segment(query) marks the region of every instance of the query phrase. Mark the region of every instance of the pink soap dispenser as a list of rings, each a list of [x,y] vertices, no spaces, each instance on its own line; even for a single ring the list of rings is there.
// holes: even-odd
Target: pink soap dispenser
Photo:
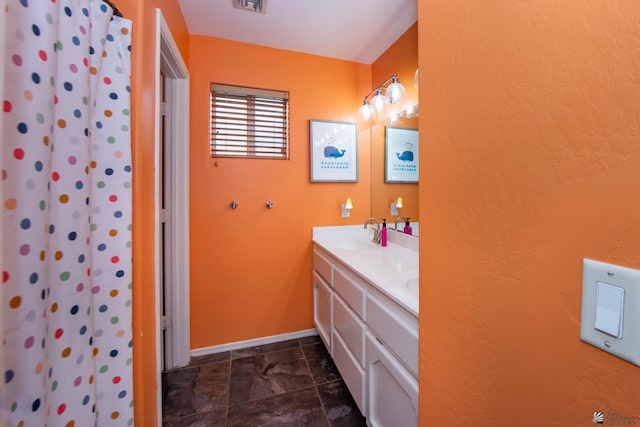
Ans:
[[[405,226],[404,229],[404,233],[410,235],[412,235],[412,228],[410,224],[410,218],[406,218]]]
[[[381,233],[381,238],[380,243],[382,247],[386,247],[387,245],[387,228],[386,219],[382,219],[383,221]]]

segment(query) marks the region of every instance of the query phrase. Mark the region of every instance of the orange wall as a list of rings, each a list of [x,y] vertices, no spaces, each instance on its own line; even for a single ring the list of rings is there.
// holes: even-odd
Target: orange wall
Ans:
[[[421,220],[420,261],[420,402],[421,424],[491,426],[530,425],[589,426],[594,411],[607,407],[640,422],[640,368],[579,341],[581,267],[583,256],[640,269],[640,152],[638,148],[640,95],[640,2],[579,1],[457,2],[432,0],[419,3],[419,29],[421,166],[420,204]]]
[[[361,132],[359,140],[359,183],[309,183],[309,119],[355,122],[361,100],[370,85],[370,66],[361,64],[196,35],[190,36],[191,104],[190,210],[191,298],[191,345],[194,349],[261,337],[298,331],[312,328],[311,247],[311,230],[313,225],[340,225],[361,223],[370,213],[370,165],[368,132]],[[273,160],[210,158],[209,153],[209,82],[290,91],[290,161]],[[348,197],[352,198],[354,206],[349,219],[340,218],[340,204]],[[273,201],[275,207],[269,210],[264,206],[267,200]],[[239,203],[235,211],[228,206],[233,199]]]
[[[414,78],[415,72],[418,67],[418,23],[416,22],[401,36],[377,59],[371,64],[372,85],[371,90],[396,72],[400,82],[402,82],[406,90],[406,99],[405,104],[412,105],[418,103],[418,92],[414,85]],[[402,109],[405,105],[397,105]]]
[[[386,125],[395,126],[418,128],[417,119],[403,119],[401,123],[390,123],[388,114],[371,127],[372,157],[372,216],[379,218],[389,218],[389,222],[393,223],[396,219],[390,215],[390,203],[399,197],[403,197],[404,207],[399,210],[399,214],[411,218],[413,222],[418,220],[418,185],[397,183],[389,184],[384,183],[385,141],[385,129]],[[372,64],[372,89],[383,82],[396,72],[399,80],[406,88],[406,101],[401,105],[392,106],[391,112],[397,112],[409,106],[418,104],[418,92],[414,85],[414,78],[415,72],[418,67],[418,24],[415,23],[391,46]]]
[[[117,3],[124,16],[133,21],[132,34],[132,114],[133,232],[133,320],[134,420],[136,425],[153,426],[158,424],[156,399],[159,385],[157,380],[158,368],[156,364],[156,324],[154,298],[155,293],[154,260],[154,191],[155,85],[155,8],[160,8],[186,63],[188,59],[188,33],[177,0],[139,0]]]

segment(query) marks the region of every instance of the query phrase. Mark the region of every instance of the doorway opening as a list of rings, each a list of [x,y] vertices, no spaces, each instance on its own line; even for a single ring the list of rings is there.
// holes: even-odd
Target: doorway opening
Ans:
[[[158,363],[160,371],[187,365],[190,359],[189,294],[189,136],[188,128],[189,114],[189,73],[161,12],[158,8],[156,12],[157,46],[156,71],[157,81],[156,85],[155,204],[156,217],[155,221],[156,237],[155,272],[156,280]]]

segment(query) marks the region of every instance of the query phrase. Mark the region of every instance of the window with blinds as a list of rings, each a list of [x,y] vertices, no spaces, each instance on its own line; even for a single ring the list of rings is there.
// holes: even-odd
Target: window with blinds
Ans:
[[[288,159],[289,155],[288,131],[289,119],[289,113],[288,92],[276,91],[225,85],[212,83],[210,101],[210,145],[212,157],[226,157]]]

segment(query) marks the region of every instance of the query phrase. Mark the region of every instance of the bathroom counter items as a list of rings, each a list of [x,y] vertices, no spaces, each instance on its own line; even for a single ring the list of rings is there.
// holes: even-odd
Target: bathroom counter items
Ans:
[[[418,239],[393,231],[389,231],[389,243],[385,248],[372,242],[368,230],[363,229],[361,224],[351,226],[339,226],[313,227],[313,242],[325,250],[384,294],[418,318]]]

